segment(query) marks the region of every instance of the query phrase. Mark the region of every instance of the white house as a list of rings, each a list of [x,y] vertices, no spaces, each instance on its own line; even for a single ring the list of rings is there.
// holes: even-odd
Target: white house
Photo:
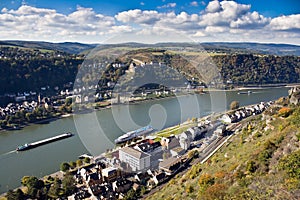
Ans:
[[[130,147],[125,147],[119,150],[119,159],[124,162],[128,164],[130,164],[129,165],[133,171],[140,171],[148,169],[150,166],[150,159],[151,155],[147,153],[142,152]]]

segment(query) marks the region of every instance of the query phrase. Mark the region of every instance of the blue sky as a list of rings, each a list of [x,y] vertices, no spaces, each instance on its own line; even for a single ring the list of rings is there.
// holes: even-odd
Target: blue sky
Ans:
[[[205,0],[201,1],[191,0],[184,1],[174,0],[64,0],[57,1],[41,0],[0,0],[0,39],[42,40],[55,42],[70,41],[96,43],[110,41],[118,35],[121,40],[138,41],[153,43],[169,40],[190,40],[203,42],[210,41],[238,41],[300,44],[300,0],[249,0],[227,1],[217,0],[213,1]],[[177,36],[182,34],[182,38]]]

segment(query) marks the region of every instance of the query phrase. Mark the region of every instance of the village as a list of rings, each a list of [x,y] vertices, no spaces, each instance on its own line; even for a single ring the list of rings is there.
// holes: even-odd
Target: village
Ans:
[[[196,158],[200,161],[204,162],[227,141],[226,139],[234,134],[234,129],[229,128],[248,117],[262,113],[267,107],[271,106],[273,102],[261,102],[261,103],[240,108],[220,115],[218,119],[212,120],[210,116],[197,120],[196,125],[189,128],[181,133],[176,135],[172,134],[167,137],[159,137],[156,133],[142,138],[134,142],[128,142],[122,146],[118,146],[113,150],[95,157],[83,155],[91,159],[91,164],[87,167],[78,168],[73,174],[76,181],[76,192],[67,199],[82,199],[86,198],[93,199],[121,199],[126,198],[130,195],[142,195],[167,182],[179,173],[189,168],[192,160]]]

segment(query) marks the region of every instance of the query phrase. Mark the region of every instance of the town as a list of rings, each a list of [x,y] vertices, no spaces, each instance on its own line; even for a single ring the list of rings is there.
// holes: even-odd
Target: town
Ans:
[[[262,113],[267,108],[274,102],[261,102],[259,104],[248,106],[231,111],[219,116],[217,120],[213,121],[208,117],[194,121],[195,126],[188,126],[187,130],[176,135],[172,134],[166,137],[159,137],[159,133],[144,136],[133,142],[128,142],[104,154],[94,157],[87,155],[82,156],[91,159],[91,163],[86,167],[79,168],[71,171],[76,181],[76,189],[74,193],[67,198],[70,199],[81,199],[85,198],[96,199],[114,199],[133,198],[134,195],[141,196],[154,190],[158,186],[166,183],[173,177],[186,170],[191,166],[191,162],[199,162],[203,163],[231,137],[238,126],[238,122],[248,117]],[[187,121],[181,125],[187,124]]]

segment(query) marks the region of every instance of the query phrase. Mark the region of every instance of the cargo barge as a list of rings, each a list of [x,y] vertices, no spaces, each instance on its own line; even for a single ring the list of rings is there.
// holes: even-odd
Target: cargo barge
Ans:
[[[69,132],[68,133],[64,133],[53,137],[42,140],[35,142],[31,143],[27,143],[23,145],[18,146],[16,149],[16,151],[23,151],[38,147],[39,146],[53,142],[66,138],[73,136],[73,134]]]

